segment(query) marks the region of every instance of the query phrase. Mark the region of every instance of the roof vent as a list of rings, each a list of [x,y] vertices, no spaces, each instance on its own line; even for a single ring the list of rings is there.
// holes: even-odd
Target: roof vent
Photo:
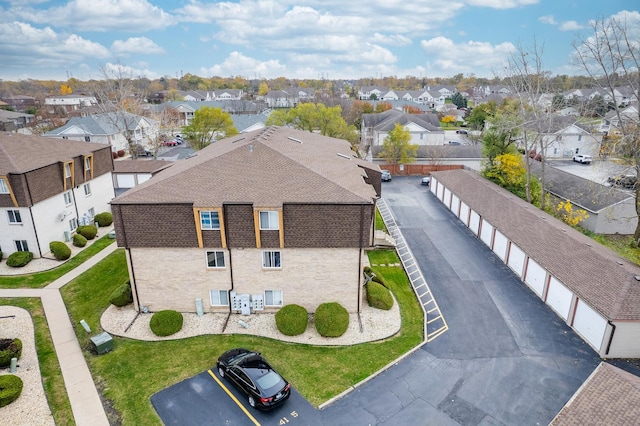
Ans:
[[[636,275],[633,277],[637,280],[635,281],[640,281],[640,275]]]
[[[245,139],[245,137],[242,137],[237,139],[233,141],[231,142],[234,143],[241,141]]]
[[[252,152],[253,152],[253,144],[250,144],[249,147],[249,151]]]
[[[347,155],[339,153],[337,153],[337,155],[343,158],[350,159],[351,159],[351,157]]]
[[[619,261],[616,262],[621,266],[625,265],[624,264],[623,262]]]
[[[303,143],[302,140],[301,140],[290,136],[286,138],[288,139],[301,144]]]

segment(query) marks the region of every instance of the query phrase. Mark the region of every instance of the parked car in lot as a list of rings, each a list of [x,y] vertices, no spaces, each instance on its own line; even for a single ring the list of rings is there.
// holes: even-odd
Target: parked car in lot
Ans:
[[[381,180],[384,182],[393,180],[392,179],[391,173],[387,170],[382,170],[382,173]]]
[[[590,155],[589,155],[578,154],[574,156],[573,159],[574,162],[578,162],[584,164],[590,164],[592,160]]]
[[[134,154],[138,157],[144,156],[147,157],[152,155],[152,153],[147,149],[140,144],[134,144],[132,147],[132,154]]]
[[[163,143],[164,147],[165,146],[173,147],[178,145],[178,142],[175,140],[165,140]]]
[[[430,177],[428,176],[422,178],[421,185],[429,186],[430,184]]]
[[[217,369],[220,376],[229,380],[247,397],[248,402],[251,407],[263,410],[272,409],[282,404],[289,398],[291,390],[290,383],[280,376],[260,354],[243,348],[238,348],[227,351],[217,359]]]
[[[456,134],[460,134],[467,135],[468,133],[467,131],[462,129],[458,129],[457,131],[456,129]]]

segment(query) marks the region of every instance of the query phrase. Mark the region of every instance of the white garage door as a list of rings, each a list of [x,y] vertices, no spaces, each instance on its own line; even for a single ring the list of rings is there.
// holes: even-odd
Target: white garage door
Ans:
[[[523,272],[525,258],[525,254],[523,250],[519,248],[515,243],[511,243],[509,249],[508,262],[508,266],[520,277],[522,276]]]
[[[491,248],[492,241],[493,237],[493,227],[490,223],[483,219],[480,233],[480,237],[483,242],[490,248]]]
[[[436,179],[432,177],[430,182],[429,189],[433,194],[436,194],[436,189],[439,184],[437,180]]]
[[[607,323],[606,319],[584,302],[579,299],[576,309],[573,326],[580,335],[598,351],[600,351],[606,329]]]
[[[447,188],[445,188],[444,193],[443,203],[448,207],[450,206],[451,195],[451,191]]]
[[[496,230],[494,237],[494,244],[493,251],[498,255],[500,259],[504,262],[506,258],[506,252],[508,241],[506,237],[500,231]]]
[[[474,234],[478,235],[480,222],[480,218],[479,214],[472,210],[471,211],[470,218],[468,227]]]
[[[140,184],[148,180],[153,176],[150,174],[138,174],[137,176],[138,184]]]
[[[450,208],[451,211],[457,216],[459,212],[460,200],[454,193],[452,196],[452,200]]]
[[[573,293],[553,276],[551,276],[546,300],[547,304],[553,308],[563,319],[567,320],[573,297]]]
[[[463,202],[461,202],[459,219],[463,222],[465,226],[468,226],[469,214],[470,209],[469,208],[467,204]]]
[[[538,296],[542,297],[547,274],[545,269],[543,268],[536,262],[530,258],[529,258],[524,282],[538,294]]]
[[[133,188],[135,185],[135,178],[133,174],[118,174],[116,175],[118,188]]]
[[[443,200],[443,196],[445,187],[441,184],[439,184],[437,188],[437,195],[438,199]]]

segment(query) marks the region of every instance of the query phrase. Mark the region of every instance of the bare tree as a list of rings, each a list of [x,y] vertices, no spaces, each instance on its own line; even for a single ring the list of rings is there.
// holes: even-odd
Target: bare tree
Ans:
[[[592,21],[589,36],[579,36],[573,44],[577,64],[590,76],[594,83],[614,100],[613,105],[614,117],[616,123],[613,138],[612,153],[625,159],[636,172],[636,176],[640,177],[640,110],[633,115],[624,113],[624,106],[619,98],[620,88],[626,89],[635,96],[636,101],[640,93],[640,24],[632,12],[623,11],[615,16]],[[640,185],[636,185],[635,194],[635,205],[638,216],[640,218]],[[640,219],[634,233],[634,240],[640,243]]]

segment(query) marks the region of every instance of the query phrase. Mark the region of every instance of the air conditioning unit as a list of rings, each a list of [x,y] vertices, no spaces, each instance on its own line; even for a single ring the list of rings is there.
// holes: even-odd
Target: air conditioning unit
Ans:
[[[71,235],[70,231],[64,231],[64,236],[65,242],[70,242],[71,240]]]

